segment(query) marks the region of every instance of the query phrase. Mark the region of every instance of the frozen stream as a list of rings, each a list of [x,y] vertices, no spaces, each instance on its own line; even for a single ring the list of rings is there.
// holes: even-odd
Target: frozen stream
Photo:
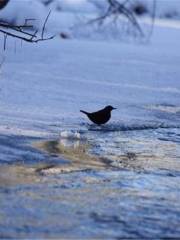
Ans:
[[[36,45],[25,45],[14,50],[14,42],[9,42],[8,49],[5,53],[5,63],[1,69],[0,82],[0,216],[0,238],[100,238],[146,238],[180,237],[180,117],[180,31],[176,29],[161,28],[156,30],[151,43],[147,44],[131,44],[120,42],[111,42],[79,40],[55,40]],[[102,108],[109,103],[118,109],[112,113],[112,120],[105,126],[99,127],[93,125],[78,111],[82,109],[92,111]]]

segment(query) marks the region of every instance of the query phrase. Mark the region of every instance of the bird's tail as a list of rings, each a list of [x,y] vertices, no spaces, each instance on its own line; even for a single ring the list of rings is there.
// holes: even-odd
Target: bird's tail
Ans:
[[[87,115],[88,113],[88,112],[81,110],[79,111]]]

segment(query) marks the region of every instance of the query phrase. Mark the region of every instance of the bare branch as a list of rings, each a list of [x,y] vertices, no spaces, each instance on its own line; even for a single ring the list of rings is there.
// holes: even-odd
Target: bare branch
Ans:
[[[6,22],[2,21],[0,21],[0,33],[4,34],[4,51],[6,48],[6,43],[8,35],[10,37],[11,37],[19,39],[26,42],[32,43],[36,43],[42,41],[53,39],[56,36],[44,37],[45,28],[48,20],[50,16],[51,12],[49,12],[44,22],[41,34],[41,37],[38,37],[38,30],[34,31],[34,33],[29,32],[28,29],[32,29],[34,27],[33,24],[29,24],[29,21],[32,21],[36,19],[26,19],[24,24],[20,25],[16,25],[10,24]]]
[[[20,36],[17,35],[6,31],[0,29],[0,33],[1,32],[5,35],[6,39],[8,35],[9,36],[20,39],[24,41],[32,43],[36,43],[40,41],[43,41],[52,39],[56,36],[52,36],[47,38],[42,38],[44,39],[40,38],[36,39],[36,35],[32,35],[32,37],[30,38],[28,38]]]
[[[151,36],[153,32],[155,23],[156,13],[156,7],[157,3],[156,0],[153,0],[153,4],[152,15],[152,22],[151,27],[148,38],[147,38],[148,40]]]
[[[0,27],[8,28],[13,29],[17,28],[15,29],[27,28],[31,28],[34,26],[32,25],[25,25],[27,24],[21,25],[13,25],[3,21],[0,21]]]
[[[130,10],[125,5],[130,1],[128,0],[123,1],[125,2],[120,3],[119,1],[115,0],[107,0],[109,6],[106,12],[102,15],[96,18],[89,21],[88,22],[87,24],[97,23],[101,25],[105,19],[110,18],[108,17],[113,17],[114,19],[115,22],[121,14],[123,16],[135,27],[142,37],[144,34],[133,12]]]
[[[42,40],[44,37],[44,33],[47,22],[49,17],[51,13],[51,12],[50,10],[44,22],[41,35]]]
[[[6,48],[7,36],[7,34],[4,34],[4,51]]]

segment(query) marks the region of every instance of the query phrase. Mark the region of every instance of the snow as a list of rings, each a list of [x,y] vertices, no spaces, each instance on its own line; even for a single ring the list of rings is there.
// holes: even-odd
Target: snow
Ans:
[[[156,22],[154,32],[150,41],[144,41],[140,38],[126,36],[122,39],[118,36],[113,35],[109,38],[111,30],[103,29],[99,33],[93,29],[79,30],[77,24],[77,16],[69,12],[64,12],[59,15],[58,11],[54,10],[46,28],[58,33],[58,28],[71,34],[71,38],[66,40],[61,39],[58,35],[52,40],[34,44],[22,43],[13,39],[8,38],[6,51],[1,53],[5,60],[1,67],[0,80],[0,160],[1,164],[0,175],[1,197],[0,210],[3,217],[0,221],[0,232],[4,237],[29,238],[68,238],[72,237],[81,238],[147,238],[179,237],[179,216],[180,170],[179,166],[180,152],[179,148],[180,140],[180,85],[179,81],[180,75],[180,38],[179,21],[160,20]],[[108,124],[101,127],[93,125],[79,110],[95,111],[110,104],[118,109],[112,112],[112,118]],[[49,11],[39,3],[27,0],[26,4],[40,4],[35,6],[41,17]],[[1,13],[7,16],[11,12],[14,4],[12,0],[10,6]],[[43,143],[44,149],[37,148]],[[4,45],[1,40],[1,50]],[[17,4],[16,9],[21,6]]]
[[[25,0],[21,1],[17,0],[13,0],[15,1],[10,1],[7,6],[0,11],[0,19],[5,20],[3,21],[8,21],[12,23],[20,24],[24,24],[27,18],[28,19],[34,19],[30,21],[28,21],[37,27],[42,26],[44,20],[46,16],[46,10],[44,6],[41,2],[32,0]]]
[[[175,28],[166,28],[156,27],[153,37],[150,42],[145,44],[136,43],[135,44],[115,41],[75,40],[62,40],[58,37],[51,41],[43,42],[37,45],[25,44],[22,46],[16,42],[16,52],[15,54],[13,40],[9,41],[5,54],[6,58],[2,71],[1,78],[1,93],[0,97],[1,115],[1,124],[6,125],[13,131],[18,127],[22,129],[21,134],[29,133],[36,131],[43,137],[46,131],[47,135],[56,136],[65,134],[67,138],[78,137],[84,137],[101,141],[104,136],[99,135],[95,136],[90,135],[86,136],[87,132],[87,126],[82,124],[89,122],[78,110],[83,109],[89,111],[94,111],[110,104],[117,107],[118,111],[113,111],[111,123],[102,131],[115,131],[146,129],[171,128],[175,128],[175,136],[178,136],[179,120],[179,95],[180,91],[179,78],[180,74],[179,65],[180,55],[178,51],[179,47],[180,31]],[[106,142],[102,141],[102,149]],[[171,38],[167,37],[169,34]]]

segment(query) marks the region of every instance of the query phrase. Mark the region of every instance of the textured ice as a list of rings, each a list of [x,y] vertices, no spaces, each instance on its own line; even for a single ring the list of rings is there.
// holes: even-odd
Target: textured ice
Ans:
[[[180,105],[180,70],[179,66],[180,60],[180,31],[172,26],[168,28],[156,27],[153,37],[150,42],[146,44],[121,42],[115,40],[111,41],[72,40],[63,41],[58,38],[51,41],[36,45],[21,45],[16,43],[16,53],[14,49],[14,41],[8,40],[7,45],[7,50],[4,54],[6,60],[1,69],[0,82],[0,188],[0,238],[75,238],[83,239],[96,238],[110,239],[129,238],[179,238],[180,206],[179,202],[180,196],[180,147],[179,111]],[[79,110],[95,111],[109,104],[117,107],[107,125],[99,127],[91,124],[87,118],[81,114]]]

